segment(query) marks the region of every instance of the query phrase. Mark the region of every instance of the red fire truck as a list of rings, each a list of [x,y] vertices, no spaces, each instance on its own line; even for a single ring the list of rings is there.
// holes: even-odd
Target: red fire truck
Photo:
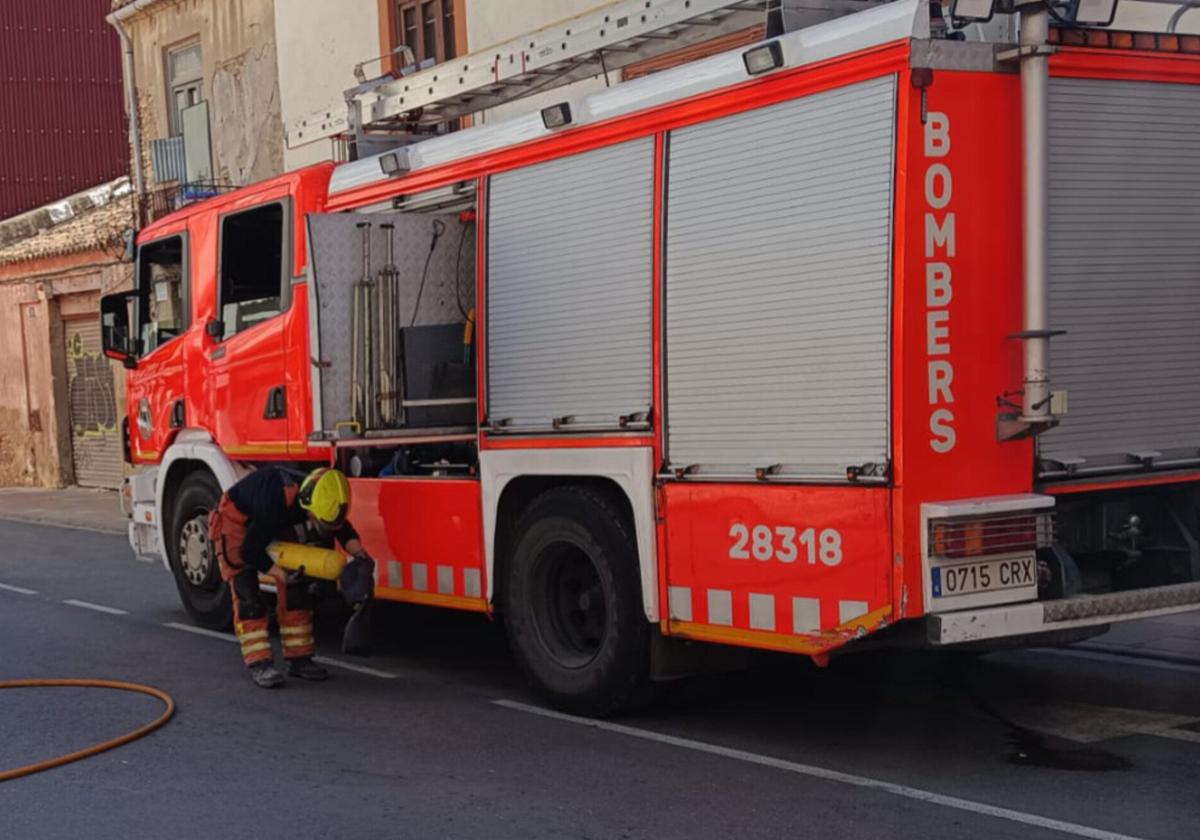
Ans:
[[[1053,25],[1044,5],[1025,5],[1018,39],[1013,15],[973,24],[915,0],[881,4],[506,120],[435,134],[423,128],[504,99],[535,73],[567,82],[585,66],[553,51],[595,54],[599,37],[634,56],[659,47],[653,27],[683,37],[760,4],[619,2],[561,30],[353,92],[349,130],[390,125],[392,145],[344,164],[314,166],[189,206],[139,231],[136,291],[103,301],[107,353],[128,365],[129,536],[137,554],[161,558],[195,621],[219,629],[231,616],[203,523],[220,491],[257,464],[337,464],[352,476],[354,521],[377,564],[379,598],[502,615],[518,662],[553,703],[593,714],[617,709],[688,653],[702,665],[711,643],[827,657],[863,641],[940,646],[1074,641],[1122,620],[1200,608],[1200,38]]]

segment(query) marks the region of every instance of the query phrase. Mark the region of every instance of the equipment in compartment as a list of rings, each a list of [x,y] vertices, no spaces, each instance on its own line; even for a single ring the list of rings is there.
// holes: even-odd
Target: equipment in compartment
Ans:
[[[402,420],[403,412],[398,409],[403,389],[398,378],[398,361],[397,332],[399,325],[398,292],[399,272],[395,263],[395,240],[393,223],[384,223],[379,226],[386,232],[386,262],[377,275],[378,295],[379,349],[378,378],[380,389],[377,395],[380,424],[386,427],[394,427]]]
[[[409,427],[466,426],[474,424],[476,410],[474,369],[470,361],[468,323],[456,323],[443,325],[404,328],[401,332],[405,389],[404,409]]]
[[[385,436],[391,432],[450,425],[475,427],[472,331],[465,327],[475,309],[474,213],[400,213],[383,211],[368,213],[310,214],[308,222],[312,260],[309,288],[312,329],[315,438],[326,440]],[[405,346],[408,329],[423,338],[415,339],[420,346]],[[439,407],[420,403],[427,400],[459,400]],[[424,346],[440,329],[439,349]],[[415,393],[406,381],[415,379]]]
[[[372,382],[374,346],[372,331],[374,306],[373,281],[371,273],[371,222],[359,222],[356,226],[362,234],[362,269],[360,277],[353,288],[352,355],[351,369],[352,395],[351,411],[353,421],[363,428],[373,425],[374,415],[373,406],[375,389]]]

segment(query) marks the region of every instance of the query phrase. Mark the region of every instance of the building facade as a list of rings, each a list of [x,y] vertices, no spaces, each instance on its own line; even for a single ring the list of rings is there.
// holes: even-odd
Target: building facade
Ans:
[[[133,195],[127,176],[108,183],[0,223],[0,275],[0,485],[119,487],[123,473],[121,422],[124,412],[124,370],[103,356],[100,349],[99,296],[131,287],[132,269],[123,259],[124,240],[133,220]],[[26,235],[12,236],[14,227]]]

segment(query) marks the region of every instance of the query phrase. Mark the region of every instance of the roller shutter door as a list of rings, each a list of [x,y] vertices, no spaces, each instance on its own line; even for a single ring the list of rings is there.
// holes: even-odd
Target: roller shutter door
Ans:
[[[63,321],[68,390],[68,403],[72,440],[72,456],[76,483],[83,486],[118,488],[122,480],[122,454],[113,378],[109,361],[101,352],[100,323],[98,317]]]
[[[490,180],[487,249],[486,323],[489,421],[511,428],[618,428],[619,418],[647,412],[651,403],[651,333],[653,169],[653,140],[646,138],[497,175]]]
[[[666,274],[667,416],[671,467],[739,475],[770,467],[781,476],[845,480],[846,468],[889,460],[889,333],[892,193],[894,172],[895,78],[889,76],[672,132],[669,149]]]
[[[1068,391],[1068,409],[1059,427],[1042,435],[1039,444],[1044,470],[1059,470],[1064,460],[1084,470],[1101,470],[1129,462],[1131,453],[1159,452],[1163,461],[1197,457],[1200,445],[1200,87],[1182,84],[1053,78],[1050,83],[1049,272],[1049,326],[1067,332],[1052,339],[1050,369],[1053,389]]]

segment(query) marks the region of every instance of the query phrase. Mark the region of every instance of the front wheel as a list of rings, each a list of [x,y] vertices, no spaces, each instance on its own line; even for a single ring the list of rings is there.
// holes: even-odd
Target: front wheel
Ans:
[[[509,568],[505,625],[513,652],[530,680],[556,706],[575,713],[598,716],[614,713],[636,700],[648,682],[650,626],[643,612],[637,552],[631,525],[605,495],[584,487],[563,487],[546,491],[532,502],[519,521]]]
[[[221,492],[215,478],[207,472],[199,471],[184,478],[176,497],[167,538],[167,549],[174,578],[185,609],[196,623],[208,629],[225,630],[231,625],[233,616],[232,601],[228,586],[221,578],[215,548],[210,541],[208,531],[208,515],[217,505]]]

